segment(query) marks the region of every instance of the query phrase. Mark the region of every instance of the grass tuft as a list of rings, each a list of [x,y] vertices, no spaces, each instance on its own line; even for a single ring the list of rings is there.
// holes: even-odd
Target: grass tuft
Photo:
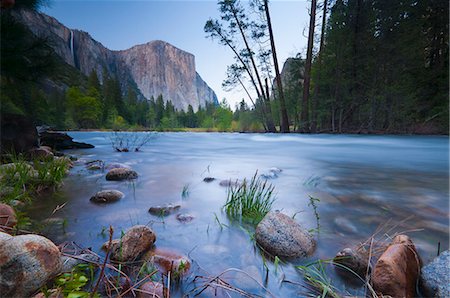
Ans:
[[[261,180],[258,176],[256,172],[249,183],[245,178],[241,185],[229,185],[227,200],[224,207],[228,216],[233,219],[257,225],[262,219],[271,209],[272,205],[275,200],[274,195],[274,186],[266,180]]]

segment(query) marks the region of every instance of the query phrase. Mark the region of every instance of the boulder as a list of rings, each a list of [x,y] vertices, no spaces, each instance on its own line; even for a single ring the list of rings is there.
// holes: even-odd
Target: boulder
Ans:
[[[156,235],[149,227],[142,225],[137,225],[130,228],[124,235],[121,239],[117,239],[112,242],[111,253],[111,259],[117,261],[121,261],[125,262],[132,261],[137,259],[151,248],[156,240]],[[108,245],[107,243],[102,246],[108,249]]]
[[[0,247],[0,292],[3,297],[28,297],[42,287],[52,278],[59,274],[62,267],[59,249],[48,239],[38,235],[29,234],[12,237],[3,241]]]
[[[421,271],[421,283],[423,294],[427,297],[450,297],[450,250],[448,250],[443,252],[430,263],[423,267]]]
[[[27,153],[30,159],[44,159],[46,160],[53,159],[54,155],[51,149],[46,149],[50,147],[47,146],[43,146],[41,147],[33,148],[28,151]]]
[[[49,146],[51,148],[55,150],[72,149],[85,149],[94,148],[94,146],[86,143],[74,142],[72,137],[71,137],[66,133],[48,130],[39,132],[40,141],[41,145]]]
[[[8,164],[4,164],[0,165],[0,173],[3,172],[12,172],[16,173],[14,175],[15,178],[20,178],[20,174],[21,175],[26,173],[29,177],[33,178],[37,178],[39,175],[37,171],[30,164],[26,163],[20,163],[20,165],[19,165],[15,163],[6,163]]]
[[[415,297],[416,284],[420,271],[420,260],[414,245],[408,236],[404,235],[399,235],[394,238],[392,242],[383,253],[378,260],[373,270],[372,279],[373,288],[377,294],[386,296],[388,295],[394,297],[407,297],[405,298]]]
[[[139,287],[139,292],[137,292],[137,298],[155,298],[159,297],[161,298],[165,297],[164,294],[164,288],[162,284],[158,282],[150,281],[143,284]]]
[[[62,267],[61,272],[71,272],[74,267],[81,264],[99,263],[100,261],[99,257],[93,254],[81,254],[76,256],[78,258],[74,258],[67,256],[63,256],[61,257]]]
[[[369,255],[365,249],[361,247],[355,248],[345,248],[339,252],[337,254],[333,260],[334,263],[344,266],[350,269],[356,273],[360,277],[364,279],[366,275],[369,264]],[[339,266],[335,266],[337,267],[339,273],[344,273],[346,276],[358,278],[351,273],[346,269]]]
[[[166,274],[170,271],[174,277],[183,275],[189,271],[191,264],[189,258],[171,250],[162,248],[158,248],[148,252],[144,257],[145,260],[154,264],[159,268],[162,273]]]
[[[280,212],[269,212],[256,227],[255,236],[257,243],[267,252],[274,256],[291,258],[304,257],[311,255],[315,249],[315,242],[312,236],[305,230],[294,220],[290,217]]]
[[[33,148],[38,146],[38,135],[35,127],[33,123],[28,119],[24,116],[20,115],[6,114],[2,114],[0,118],[0,149],[1,153],[24,153]]]
[[[170,214],[180,209],[181,205],[174,205],[170,203],[164,206],[158,206],[150,207],[149,209],[149,213],[150,213],[157,216],[165,216]]]
[[[136,179],[139,175],[134,171],[128,168],[112,168],[106,175],[106,180],[112,181],[116,181],[127,180]]]
[[[123,198],[124,196],[125,195],[121,192],[116,190],[102,190],[93,195],[90,199],[91,202],[98,203],[108,203],[115,202]]]
[[[2,203],[0,203],[0,228],[2,228],[8,230],[12,229],[17,223],[17,220],[16,215],[14,209],[10,206],[6,204]]]

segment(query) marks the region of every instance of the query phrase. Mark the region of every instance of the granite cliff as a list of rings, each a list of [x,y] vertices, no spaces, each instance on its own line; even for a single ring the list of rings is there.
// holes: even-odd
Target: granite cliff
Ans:
[[[57,55],[66,63],[77,69],[85,75],[89,75],[92,70],[96,71],[101,82],[103,81],[103,72],[106,71],[111,76],[116,76],[119,80],[123,91],[127,91],[127,86],[133,86],[146,100],[162,94],[165,101],[171,100],[176,109],[186,110],[189,104],[196,110],[208,102],[218,103],[216,94],[203,80],[195,69],[195,59],[194,55],[179,49],[170,44],[163,41],[152,41],[142,45],[138,45],[126,50],[118,51],[109,50],[99,42],[95,40],[86,32],[67,28],[53,17],[31,11],[21,10],[14,15],[21,22],[27,25],[35,35],[46,38]]]

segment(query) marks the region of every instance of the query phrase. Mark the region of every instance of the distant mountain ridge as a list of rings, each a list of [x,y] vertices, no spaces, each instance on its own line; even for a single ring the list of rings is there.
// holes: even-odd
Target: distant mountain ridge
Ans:
[[[116,51],[109,50],[99,42],[95,40],[86,32],[79,30],[69,29],[53,17],[40,13],[24,10],[15,13],[16,18],[27,26],[35,35],[46,38],[56,53],[66,63],[74,67],[86,76],[95,70],[102,83],[104,70],[111,76],[117,76],[123,91],[127,90],[127,86],[134,86],[147,100],[162,94],[165,101],[170,100],[177,110],[186,110],[190,104],[196,112],[199,106],[204,107],[207,102],[218,104],[217,96],[195,70],[195,56],[177,48],[166,42],[158,40],[134,46],[126,50]]]

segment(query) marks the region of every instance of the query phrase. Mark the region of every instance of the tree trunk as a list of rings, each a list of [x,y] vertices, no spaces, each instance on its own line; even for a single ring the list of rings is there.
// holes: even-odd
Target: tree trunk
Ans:
[[[263,101],[263,105],[266,109],[267,119],[267,125],[269,132],[276,132],[276,128],[273,121],[271,105],[269,96]],[[269,94],[269,89],[268,80],[269,79],[265,78],[266,90],[266,94]]]
[[[303,95],[302,106],[301,119],[302,125],[302,129],[305,133],[309,131],[309,111],[310,79],[311,73],[312,55],[314,36],[315,19],[316,9],[317,0],[311,0],[311,11],[309,28],[308,41],[307,54],[305,66],[304,77]]]
[[[326,24],[327,4],[328,0],[324,0],[323,9],[322,21],[321,34],[319,50],[317,64],[318,62],[318,67],[317,82],[316,82],[313,94],[312,111],[312,115],[311,132],[316,132],[317,130],[317,116],[318,98],[319,92],[320,94],[319,82],[321,78],[322,60],[322,55],[326,28]]]
[[[264,0],[264,4],[268,27],[271,45],[272,54],[273,58],[276,77],[277,88],[278,92],[278,98],[280,102],[281,121],[280,125],[281,127],[280,131],[283,133],[289,133],[289,122],[285,102],[282,84],[279,68],[276,51],[274,38],[272,28],[269,10],[268,4],[268,0]]]

